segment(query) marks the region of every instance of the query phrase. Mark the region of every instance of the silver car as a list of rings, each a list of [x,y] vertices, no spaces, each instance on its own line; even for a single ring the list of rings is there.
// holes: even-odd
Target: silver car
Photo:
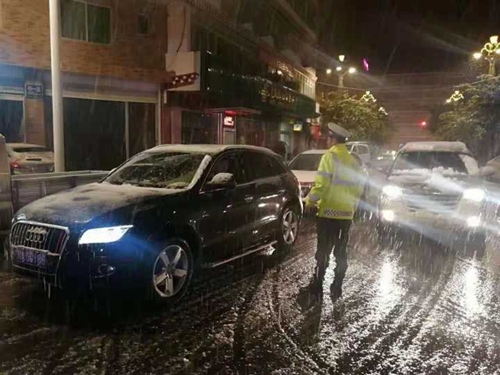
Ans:
[[[39,173],[46,173],[54,171],[54,161],[53,152],[43,146],[31,144],[17,143],[8,143],[6,147],[12,174]]]

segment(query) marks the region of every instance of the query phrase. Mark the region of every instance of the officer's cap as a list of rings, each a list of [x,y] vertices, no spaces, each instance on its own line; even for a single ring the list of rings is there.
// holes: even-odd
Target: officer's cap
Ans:
[[[329,135],[332,136],[336,136],[345,138],[349,138],[351,135],[351,133],[349,131],[342,127],[334,123],[330,122],[327,126],[329,131]]]

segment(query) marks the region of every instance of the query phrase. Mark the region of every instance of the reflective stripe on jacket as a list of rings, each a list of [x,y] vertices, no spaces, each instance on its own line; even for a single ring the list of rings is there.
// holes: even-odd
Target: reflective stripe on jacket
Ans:
[[[361,173],[359,165],[355,158],[350,155],[344,144],[339,144],[334,146],[322,157],[315,180],[314,186],[311,190],[307,199],[309,203],[318,204],[318,217],[336,219],[352,219],[356,210],[363,190]]]

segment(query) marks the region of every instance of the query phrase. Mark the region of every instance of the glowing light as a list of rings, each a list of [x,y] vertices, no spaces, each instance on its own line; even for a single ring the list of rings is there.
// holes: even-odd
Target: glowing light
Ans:
[[[339,55],[339,60],[340,62],[344,62],[345,58],[345,55]]]
[[[482,202],[485,198],[486,194],[484,190],[477,188],[472,188],[474,189],[469,189],[465,190],[463,194],[463,198],[469,200],[476,202]]]
[[[278,75],[283,75],[283,72],[282,71],[278,69],[277,72]]]
[[[382,190],[383,194],[390,198],[399,198],[402,194],[402,189],[399,187],[395,185],[386,185],[388,186],[384,186]]]
[[[481,220],[479,216],[472,216],[467,218],[467,225],[472,228],[476,228],[480,226],[481,224]]]
[[[390,210],[383,210],[381,211],[382,219],[388,222],[393,222],[395,219],[395,215],[394,211]]]
[[[327,69],[326,72],[326,74],[330,75],[332,73],[332,69]]]
[[[479,52],[477,52],[473,54],[474,59],[478,60],[482,58],[482,54]]]
[[[368,61],[365,57],[365,59],[363,59],[363,67],[365,71],[369,72],[369,70],[370,70]]]
[[[128,225],[126,226],[121,226],[101,228],[91,229],[85,231],[79,240],[79,245],[90,244],[97,244],[112,243],[120,240],[132,226]]]
[[[490,42],[493,44],[498,44],[499,37],[498,35],[494,35],[490,37]]]
[[[357,73],[355,72],[357,71],[356,68],[352,67],[350,68],[349,68],[348,72],[351,74]]]

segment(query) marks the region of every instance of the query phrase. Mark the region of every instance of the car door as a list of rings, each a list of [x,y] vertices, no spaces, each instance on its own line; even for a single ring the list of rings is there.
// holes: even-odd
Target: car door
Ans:
[[[277,169],[272,156],[257,152],[246,152],[243,159],[244,167],[248,172],[249,177],[253,182],[255,186],[254,190],[255,198],[254,204],[255,214],[255,218],[252,227],[251,246],[256,246],[263,245],[270,242],[274,239],[283,203],[283,197],[285,190],[281,179],[284,171]]]
[[[251,186],[246,181],[241,161],[241,152],[229,152],[219,156],[208,173],[201,191],[204,208],[199,230],[204,242],[203,261],[207,263],[216,263],[240,254],[243,248],[247,245],[250,232],[248,222],[253,219],[252,207],[253,197]],[[236,184],[235,188],[223,188],[211,189],[207,184],[217,173],[230,173],[234,175]]]

